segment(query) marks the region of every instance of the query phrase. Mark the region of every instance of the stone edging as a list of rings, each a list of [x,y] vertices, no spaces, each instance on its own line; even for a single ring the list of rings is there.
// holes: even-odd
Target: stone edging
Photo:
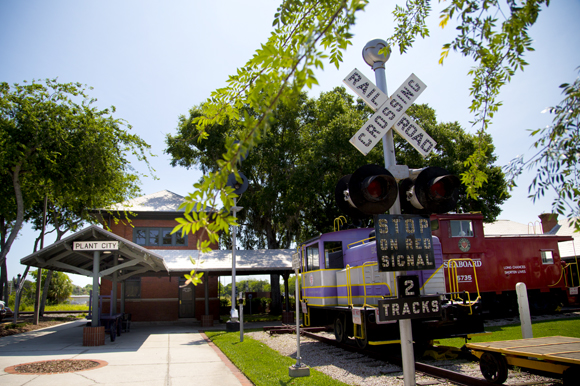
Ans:
[[[203,331],[199,331],[199,333],[202,337],[208,344],[217,354],[219,358],[223,361],[226,366],[240,382],[242,386],[253,386],[254,384],[238,369],[220,349],[211,341]]]

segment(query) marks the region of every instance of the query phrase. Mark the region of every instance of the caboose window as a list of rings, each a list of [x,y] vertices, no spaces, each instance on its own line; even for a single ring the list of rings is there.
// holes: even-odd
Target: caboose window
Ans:
[[[325,264],[325,269],[333,269],[338,268],[342,269],[344,264],[343,263],[342,242],[338,241],[331,241],[329,242],[324,242]]]
[[[451,220],[450,223],[451,232],[451,237],[473,237],[474,235],[472,221],[468,220]]]
[[[545,264],[554,264],[552,251],[541,251],[541,255],[542,263]]]
[[[319,261],[319,253],[318,244],[313,245],[306,248],[307,267],[307,271],[318,270],[320,266]]]

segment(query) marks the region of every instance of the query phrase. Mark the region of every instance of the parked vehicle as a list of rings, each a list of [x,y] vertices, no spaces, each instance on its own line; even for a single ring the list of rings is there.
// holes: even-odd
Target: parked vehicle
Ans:
[[[8,318],[13,317],[13,313],[11,309],[10,308],[6,306],[4,301],[0,301],[0,322]]]

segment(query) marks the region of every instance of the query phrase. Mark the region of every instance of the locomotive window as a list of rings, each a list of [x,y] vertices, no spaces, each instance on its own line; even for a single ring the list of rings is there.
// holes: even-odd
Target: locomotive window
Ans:
[[[320,266],[319,263],[319,253],[318,244],[314,244],[314,245],[307,247],[306,250],[307,267],[306,270],[309,271],[318,270]]]
[[[472,221],[468,220],[451,220],[450,223],[451,233],[451,237],[474,237]]]
[[[553,258],[552,251],[541,251],[541,256],[543,265],[544,264],[552,264],[554,263]]]
[[[330,242],[324,242],[325,264],[325,268],[328,269],[339,268],[343,268],[342,242],[338,241],[332,241]]]
[[[431,228],[431,231],[434,231],[439,230],[439,220],[435,219],[436,220],[431,220],[430,224]]]

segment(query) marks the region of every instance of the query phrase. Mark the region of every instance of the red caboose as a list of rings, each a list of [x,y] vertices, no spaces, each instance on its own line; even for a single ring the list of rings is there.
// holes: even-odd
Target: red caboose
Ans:
[[[474,301],[480,295],[485,311],[496,311],[513,312],[517,310],[517,299],[515,293],[515,285],[521,281],[526,284],[531,311],[536,313],[553,311],[566,301],[566,286],[558,246],[559,242],[572,240],[571,236],[541,235],[525,235],[519,234],[495,236],[484,236],[483,216],[479,214],[444,214],[432,216],[432,233],[439,238],[442,246],[447,291],[461,293],[457,295]]]

